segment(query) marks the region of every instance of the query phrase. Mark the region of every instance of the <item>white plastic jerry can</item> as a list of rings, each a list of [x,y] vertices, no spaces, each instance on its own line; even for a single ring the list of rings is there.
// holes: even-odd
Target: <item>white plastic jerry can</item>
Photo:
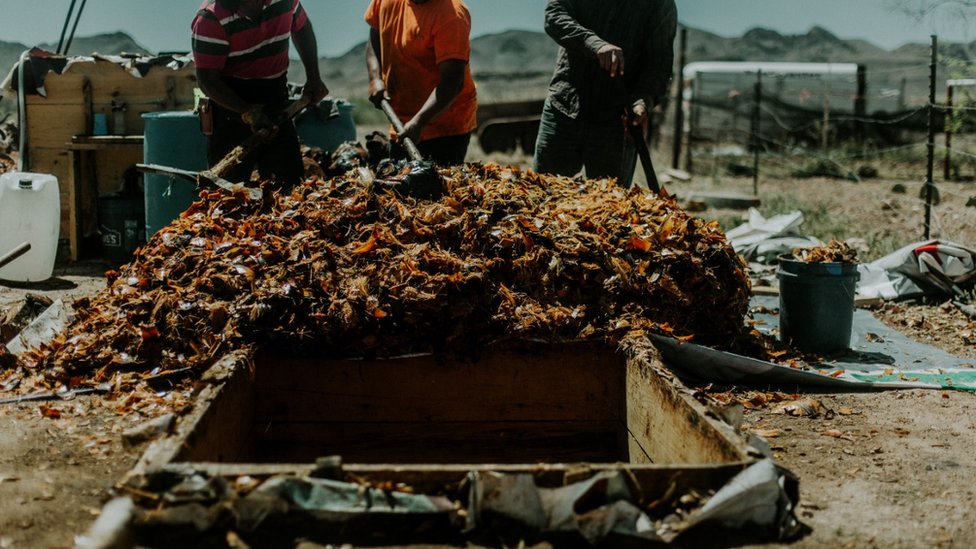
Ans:
[[[38,282],[50,278],[53,273],[60,231],[60,192],[57,178],[53,175],[21,172],[8,172],[0,176],[0,257],[28,241],[30,249],[24,254],[0,269],[0,279],[19,282]]]

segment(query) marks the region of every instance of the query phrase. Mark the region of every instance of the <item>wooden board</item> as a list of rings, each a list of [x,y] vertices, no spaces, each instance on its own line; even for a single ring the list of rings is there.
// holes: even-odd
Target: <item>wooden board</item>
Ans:
[[[59,149],[64,149],[74,135],[88,133],[86,107],[79,96],[78,102],[70,104],[66,103],[56,104],[36,103],[28,105],[27,116],[27,147],[31,150],[38,148]]]
[[[405,387],[406,396],[386,387],[378,400],[400,402],[410,411],[391,417],[399,408],[383,405],[365,407],[363,416],[355,415],[360,396],[342,403],[342,386],[332,388],[327,395],[312,392],[322,414],[298,420],[266,413],[271,409],[254,404],[268,386],[292,386],[298,379],[295,359],[274,362],[277,368],[268,369],[270,357],[253,360],[242,352],[224,359],[212,370],[215,381],[203,391],[192,414],[180,422],[174,435],[153,443],[132,473],[133,478],[179,463],[244,460],[309,461],[328,455],[342,455],[348,470],[373,467],[369,463],[401,463],[395,469],[404,475],[429,474],[434,470],[455,471],[486,467],[483,463],[506,463],[511,467],[547,469],[560,462],[590,463],[579,468],[590,471],[621,461],[630,472],[648,470],[647,484],[666,487],[677,479],[656,477],[661,467],[699,474],[711,467],[747,464],[756,458],[731,428],[710,416],[678,381],[665,372],[656,354],[622,360],[606,352],[602,369],[616,372],[623,385],[611,406],[594,405],[595,415],[585,419],[542,419],[518,412],[525,409],[544,416],[565,407],[553,407],[551,401],[536,399],[528,376],[502,382],[504,375],[495,371],[498,383],[523,391],[519,401],[527,405],[495,408],[493,403],[444,401],[447,411],[436,410],[437,415],[454,419],[433,421],[416,413],[430,407]],[[562,370],[573,370],[573,360],[587,364],[579,348],[556,347],[547,355],[535,355],[533,376],[546,379],[549,386],[573,385]],[[308,361],[303,367],[319,364],[314,380],[342,378],[361,384],[371,376],[346,368],[329,374],[323,366],[340,361]],[[505,353],[498,353],[481,364],[519,373],[530,361],[513,360]],[[268,470],[284,467],[277,465],[241,464],[235,470]],[[443,380],[417,377],[415,387],[425,384],[436,386]],[[438,375],[452,381],[473,375],[469,370],[464,377],[442,372]],[[484,410],[500,410],[500,417],[484,417]],[[431,372],[444,365],[426,358]],[[387,362],[401,366],[420,357]],[[394,389],[399,378],[390,378],[388,385]],[[310,413],[312,408],[299,405],[298,410]],[[488,388],[495,396],[509,393]],[[391,375],[392,369],[382,369],[383,375]],[[587,417],[577,411],[570,416]]]
[[[150,471],[159,469],[170,463],[200,461],[239,461],[244,459],[246,451],[252,446],[253,419],[253,361],[247,353],[240,351],[223,356],[204,376],[192,411],[180,420],[172,435],[157,440],[148,447],[132,470],[127,474],[127,478],[139,477]]]
[[[493,353],[476,362],[449,361],[439,362],[429,357],[366,361],[334,361],[257,356],[256,388],[258,396],[256,415],[259,421],[322,421],[324,417],[337,422],[425,421],[430,422],[490,421],[622,421],[623,382],[621,358],[601,346],[566,345],[544,353]]]
[[[730,462],[748,459],[740,444],[734,442],[736,436],[730,427],[709,417],[705,408],[688,394],[682,392],[682,386],[674,377],[647,360],[631,359],[627,365],[627,428],[632,435],[630,456],[647,456],[649,462],[701,464]]]
[[[751,207],[759,207],[761,204],[761,200],[754,196],[731,192],[723,192],[693,191],[687,198],[688,201],[704,203],[710,207],[715,208],[740,209],[747,209]]]
[[[52,148],[66,146],[74,135],[90,135],[92,130],[91,118],[88,114],[87,104],[77,100],[73,102],[49,102],[32,96],[28,104],[28,146]],[[159,101],[130,104],[124,115],[126,135],[142,135],[145,125],[141,115],[151,112],[178,110],[190,111],[193,107],[192,98],[166,105],[165,109]],[[92,113],[105,113],[110,133],[115,131],[113,115],[110,104],[93,103]]]
[[[593,463],[583,464],[406,464],[360,464],[344,462],[341,469],[349,478],[359,482],[383,483],[387,482],[400,483],[413,487],[418,493],[438,493],[446,486],[460,484],[471,471],[490,471],[505,474],[532,474],[538,486],[557,487],[581,480],[600,472],[620,469],[622,465]],[[626,465],[627,473],[635,479],[643,491],[645,500],[652,501],[669,490],[680,494],[695,490],[704,493],[724,484],[748,466],[749,462],[701,465],[688,464],[638,465]],[[308,476],[315,469],[314,464],[266,463],[195,463],[192,468],[209,476],[232,479],[245,476],[261,479],[282,475]],[[158,467],[155,472],[165,475],[168,471],[185,472],[186,463],[174,463]]]
[[[70,241],[71,259],[79,259],[80,239],[96,230],[97,193],[117,191],[127,168],[142,161],[142,147],[124,147],[114,151],[75,154],[73,164],[65,152],[74,136],[92,134],[94,113],[105,113],[110,131],[116,131],[112,110],[113,102],[127,104],[124,116],[126,134],[141,136],[144,129],[143,114],[149,112],[192,109],[194,105],[195,70],[192,64],[175,71],[165,67],[155,67],[141,77],[131,74],[114,61],[96,60],[92,62],[75,62],[62,74],[50,73],[46,75],[44,85],[46,96],[33,95],[26,98],[26,141],[30,159],[28,169],[35,172],[52,174],[58,177],[61,188],[62,223],[60,233],[62,238]]]
[[[619,443],[622,424],[616,421],[590,422],[471,422],[303,423],[279,423],[263,426],[259,424],[256,430],[254,461],[269,463],[290,463],[313,462],[320,457],[340,454],[343,460],[352,463],[543,463],[592,462],[609,463],[628,460]]]
[[[92,101],[96,104],[109,104],[114,100],[131,104],[150,103],[154,102],[163,108],[156,110],[168,110],[176,102],[190,102],[193,97],[193,89],[198,86],[192,64],[175,71],[165,67],[156,67],[141,77],[134,76],[115,63],[98,61],[94,63],[74,63],[64,74],[49,73],[45,79],[45,89],[47,93],[47,100],[51,102],[71,102],[84,79],[89,78],[92,83]]]
[[[117,149],[98,151],[94,153],[96,169],[95,174],[96,185],[92,186],[100,193],[109,193],[121,190],[124,172],[130,168],[143,161],[143,147],[140,145],[121,146]]]

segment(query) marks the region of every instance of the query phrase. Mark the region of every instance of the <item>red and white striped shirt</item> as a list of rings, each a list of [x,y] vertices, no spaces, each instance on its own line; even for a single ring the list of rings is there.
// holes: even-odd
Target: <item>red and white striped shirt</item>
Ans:
[[[196,68],[218,70],[224,75],[244,79],[271,79],[279,77],[287,71],[289,63],[289,40],[292,33],[300,30],[309,22],[300,0],[264,0],[260,17],[254,20],[246,18],[242,13],[225,8],[219,0],[207,0],[201,7],[192,23],[192,46]]]

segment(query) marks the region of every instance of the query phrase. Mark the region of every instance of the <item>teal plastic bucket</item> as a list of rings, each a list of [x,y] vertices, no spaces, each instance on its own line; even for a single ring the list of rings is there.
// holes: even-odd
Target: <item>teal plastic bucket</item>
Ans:
[[[145,124],[144,133],[144,163],[153,164],[193,171],[202,171],[208,169],[207,152],[207,138],[201,133],[198,116],[192,111],[149,112],[142,115]],[[194,183],[188,180],[164,175],[146,173],[144,177],[145,201],[145,224],[146,236],[150,237],[175,219],[198,198],[198,192]]]
[[[327,100],[307,109],[295,119],[296,130],[302,143],[311,147],[321,148],[326,154],[330,154],[334,151],[344,142],[357,140],[356,126],[353,116],[354,105],[344,100],[331,101]]]
[[[787,255],[779,257],[777,276],[780,286],[780,339],[803,351],[825,353],[850,348],[856,287],[858,278],[857,265],[844,263],[809,263],[798,261]]]

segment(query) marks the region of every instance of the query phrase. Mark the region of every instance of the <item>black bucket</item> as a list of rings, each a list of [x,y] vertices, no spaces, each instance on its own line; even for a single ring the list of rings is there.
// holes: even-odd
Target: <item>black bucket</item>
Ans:
[[[127,184],[122,192],[100,195],[98,201],[98,216],[103,258],[116,266],[127,263],[131,260],[136,249],[146,242],[145,201],[141,186]]]
[[[849,349],[851,340],[856,284],[859,277],[856,264],[842,263],[809,263],[795,260],[789,255],[779,256],[779,268],[777,274],[780,285],[780,339],[801,350],[822,353]]]

